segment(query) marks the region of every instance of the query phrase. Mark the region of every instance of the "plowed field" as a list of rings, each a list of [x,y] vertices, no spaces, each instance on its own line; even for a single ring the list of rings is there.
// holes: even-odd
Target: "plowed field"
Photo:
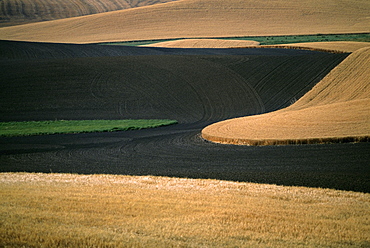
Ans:
[[[277,49],[182,49],[136,48],[90,45],[36,44],[19,42],[1,42],[1,119],[7,121],[62,119],[80,119],[165,118],[178,120],[181,124],[156,129],[124,132],[0,138],[0,171],[20,171],[124,174],[129,175],[157,175],[202,178],[209,178],[279,184],[324,187],[369,192],[368,143],[272,147],[244,147],[219,145],[206,142],[199,137],[200,130],[211,123],[230,118],[273,111],[288,106],[292,100],[300,98],[333,68],[345,58],[348,54],[332,54],[308,51]]]

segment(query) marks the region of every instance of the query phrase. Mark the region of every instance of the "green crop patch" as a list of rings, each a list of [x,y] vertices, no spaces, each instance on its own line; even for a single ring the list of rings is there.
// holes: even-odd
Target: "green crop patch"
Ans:
[[[235,40],[252,40],[260,42],[261,45],[265,45],[288,44],[292,43],[315,42],[321,42],[344,41],[368,42],[370,42],[370,33],[357,33],[352,34],[326,34],[304,35],[292,35],[270,36],[261,36],[239,37],[234,37],[222,38],[220,39]]]
[[[152,128],[175,124],[179,123],[175,120],[170,120],[166,119],[162,120],[158,119],[143,119],[135,120],[129,119],[127,120],[68,120],[46,121],[37,121],[15,122],[0,122],[0,136],[22,136],[39,135],[52,134],[75,133],[100,132],[107,132],[120,131],[135,130],[147,128]]]

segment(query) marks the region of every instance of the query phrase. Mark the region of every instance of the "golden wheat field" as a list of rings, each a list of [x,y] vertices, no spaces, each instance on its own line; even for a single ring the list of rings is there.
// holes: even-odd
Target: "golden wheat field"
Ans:
[[[61,1],[45,0],[41,1],[29,0],[2,0],[0,3],[0,27],[5,26],[19,25],[28,23],[53,20],[94,14],[138,7],[167,2],[172,0],[95,0],[65,0]]]
[[[319,83],[310,91],[290,107],[274,112],[261,115],[246,117],[223,121],[209,126],[202,130],[202,135],[205,139],[221,143],[253,145],[290,144],[303,143],[318,143],[348,141],[367,141],[370,136],[370,69],[369,65],[370,61],[370,47],[357,50],[353,53],[334,69]]]
[[[331,42],[305,42],[299,43],[287,44],[264,46],[265,47],[275,47],[296,48],[309,49],[316,50],[331,51],[338,52],[351,53],[362,48],[369,47],[370,47],[370,42],[362,42],[340,41],[333,41]]]
[[[290,1],[286,0],[273,1],[231,0],[227,1],[219,0],[183,0],[167,3],[91,15],[23,25],[12,27],[5,27],[0,29],[0,39],[11,40],[71,43],[87,43],[117,41],[181,38],[210,37],[220,37],[266,35],[309,34],[316,33],[345,33],[368,32],[370,24],[369,16],[370,2],[366,0],[344,0],[339,2],[335,0]]]
[[[255,46],[259,45],[259,42],[255,41],[243,40],[231,40],[211,39],[184,39],[180,40],[177,40],[161,42],[156,43],[147,45],[142,45],[145,46],[156,47],[179,48],[233,48],[242,47]]]
[[[370,199],[368,194],[325,189],[319,189],[299,187],[285,187],[273,185],[231,182],[215,180],[186,179],[146,176],[136,177],[105,175],[39,174],[21,173],[1,173],[0,178],[0,214],[2,222],[0,226],[0,246],[5,247],[365,247],[370,245],[369,230]]]
[[[305,49],[309,50],[329,52],[340,53],[351,53],[361,48],[370,47],[370,42],[344,41],[318,42],[311,42],[291,43],[287,44],[267,45],[259,45],[260,43],[256,41],[248,40],[233,40],[215,39],[209,38],[207,39],[185,39],[166,41],[162,42],[158,42],[151,44],[140,46],[147,47],[156,47],[179,48],[243,48],[247,47],[256,48],[256,47],[263,48],[275,48],[298,49]]]

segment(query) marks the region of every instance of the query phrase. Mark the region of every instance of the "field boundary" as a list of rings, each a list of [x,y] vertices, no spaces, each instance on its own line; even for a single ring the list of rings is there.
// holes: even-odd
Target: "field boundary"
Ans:
[[[263,146],[286,145],[297,145],[316,144],[320,144],[343,143],[353,143],[366,142],[370,142],[370,136],[367,135],[363,136],[357,136],[335,137],[309,138],[293,139],[251,139],[237,138],[237,139],[221,137],[216,136],[207,134],[202,131],[201,136],[204,140],[214,143],[235,145],[258,146]]]

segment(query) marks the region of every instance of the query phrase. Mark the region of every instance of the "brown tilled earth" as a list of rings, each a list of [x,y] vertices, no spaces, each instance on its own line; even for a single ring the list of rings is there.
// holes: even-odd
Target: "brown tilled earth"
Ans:
[[[112,11],[132,8],[168,2],[177,0],[96,0],[64,0],[60,1],[48,0],[2,0],[0,3],[0,27],[19,25],[29,23],[53,20],[74,17],[102,13]]]
[[[226,143],[248,145],[262,145],[308,143],[340,142],[345,141],[368,141],[370,136],[370,58],[370,47],[360,49],[352,54],[333,70],[319,83],[310,91],[295,103],[286,109],[266,114],[229,120],[217,123],[207,127],[202,132],[202,136],[206,139],[220,143]]]
[[[136,40],[208,37],[221,37],[259,35],[279,35],[296,34],[369,32],[370,21],[368,17],[370,2],[366,0],[344,0],[339,2],[335,0],[322,1],[318,0],[292,2],[287,0],[281,0],[272,2],[268,1],[236,0],[183,0],[169,3],[117,11],[40,23],[35,23],[12,27],[0,28],[0,39],[13,40],[52,42],[83,43]]]

